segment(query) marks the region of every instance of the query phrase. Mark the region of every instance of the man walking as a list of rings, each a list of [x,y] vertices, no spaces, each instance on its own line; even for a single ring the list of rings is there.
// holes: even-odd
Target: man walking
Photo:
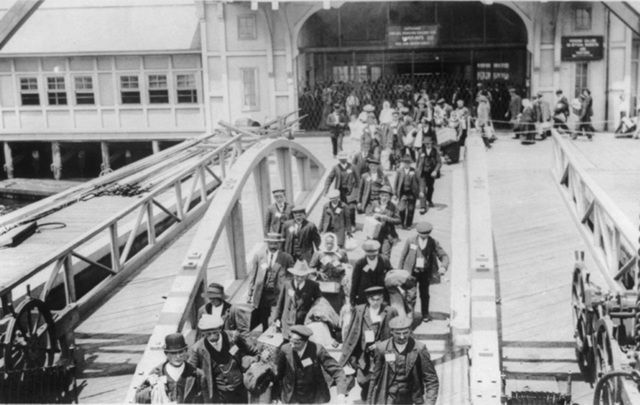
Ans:
[[[357,260],[354,265],[352,276],[350,295],[350,302],[352,306],[367,304],[366,291],[369,287],[378,286],[384,287],[384,279],[387,272],[391,269],[391,265],[388,259],[379,254],[380,244],[377,240],[366,240],[362,246],[365,256]]]
[[[369,206],[365,212],[366,216],[371,216],[376,220],[381,223],[378,234],[375,238],[381,245],[381,254],[388,259],[390,259],[391,250],[394,244],[399,238],[395,226],[401,223],[399,212],[395,204],[391,202],[393,192],[390,186],[386,185],[380,189],[378,199]]]
[[[282,330],[283,339],[289,339],[289,334],[293,325],[303,325],[305,319],[307,314],[313,305],[321,296],[320,288],[318,283],[312,280],[307,279],[308,275],[313,273],[314,271],[308,267],[307,263],[303,261],[298,261],[289,271],[293,276],[293,280],[287,281],[279,296],[276,312],[276,316],[275,325]]]
[[[385,185],[390,185],[389,180],[380,168],[380,162],[376,159],[368,158],[369,172],[361,175],[358,193],[358,208],[364,213],[372,203],[378,199],[378,194],[381,188]]]
[[[293,219],[288,221],[284,224],[284,235],[285,239],[284,246],[284,251],[291,255],[296,260],[304,260],[308,263],[314,252],[318,248],[321,241],[319,233],[315,224],[306,219],[306,208],[299,206],[292,209]]]
[[[398,197],[398,209],[402,228],[406,229],[410,228],[413,222],[416,201],[420,193],[420,184],[416,172],[411,166],[412,161],[410,156],[404,156],[402,159],[402,167],[397,171],[394,184],[395,195]]]
[[[333,167],[325,183],[324,190],[324,194],[327,194],[332,184],[334,184],[334,188],[339,191],[340,200],[347,206],[348,214],[351,224],[355,226],[355,220],[356,208],[358,196],[359,177],[357,169],[348,161],[346,152],[339,152],[338,157],[339,163]]]
[[[519,136],[517,131],[518,127],[518,117],[522,109],[522,100],[520,96],[516,92],[515,88],[509,88],[510,99],[508,109],[505,114],[505,118],[509,119],[512,125],[512,129],[514,133],[514,139],[518,139]]]
[[[421,309],[424,322],[430,322],[432,318],[429,313],[429,287],[432,279],[446,272],[449,264],[449,259],[447,254],[437,241],[429,236],[433,228],[431,224],[427,222],[421,222],[416,225],[417,235],[406,240],[405,244],[401,253],[398,267],[408,271],[415,277],[419,284],[419,291],[421,302]]]
[[[337,238],[337,243],[340,248],[344,247],[346,236],[352,233],[354,226],[351,222],[348,208],[340,199],[340,194],[338,190],[332,189],[327,195],[329,201],[324,205],[320,222],[320,233],[333,232]]]
[[[368,398],[368,404],[417,404],[436,405],[439,386],[438,377],[426,346],[411,336],[411,320],[406,317],[394,317],[390,322],[390,326],[392,337],[375,345],[374,364]]]
[[[344,113],[342,113],[340,104],[335,103],[333,107],[334,107],[333,112],[327,116],[326,123],[329,128],[331,134],[332,152],[334,158],[336,158],[340,146],[341,146],[345,128],[347,127],[348,121]]]
[[[422,149],[418,158],[416,171],[419,177],[420,183],[420,191],[421,205],[420,214],[423,214],[427,212],[429,207],[433,207],[434,205],[432,199],[434,191],[434,185],[440,169],[442,165],[442,160],[439,151],[433,146],[433,142],[430,138],[426,138]]]
[[[278,233],[283,233],[283,224],[287,221],[293,218],[291,211],[292,207],[286,200],[285,189],[279,188],[272,191],[275,202],[268,207],[264,227],[264,234],[266,235],[271,232]]]

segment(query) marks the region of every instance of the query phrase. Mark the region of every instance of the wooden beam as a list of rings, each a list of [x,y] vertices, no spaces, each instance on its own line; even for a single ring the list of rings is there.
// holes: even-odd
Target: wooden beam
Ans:
[[[246,264],[246,254],[244,238],[244,234],[242,210],[242,205],[239,199],[234,205],[229,216],[225,227],[232,264],[232,268],[235,279],[240,279],[246,277],[247,273]]]
[[[0,49],[2,49],[13,36],[28,19],[37,9],[42,4],[44,0],[17,0],[0,20]]]
[[[102,142],[100,143],[101,151],[101,156],[102,160],[101,167],[101,172],[109,172],[111,169],[110,163],[111,163],[109,150],[109,146],[107,142]]]
[[[60,142],[52,142],[51,146],[52,150],[52,159],[51,170],[53,174],[55,180],[60,180],[62,172],[62,162],[60,146]]]
[[[264,221],[269,206],[271,202],[271,191],[270,180],[269,163],[268,158],[263,158],[254,169],[253,174],[258,202],[261,218]]]
[[[293,202],[295,197],[293,187],[292,167],[291,160],[291,155],[290,150],[287,146],[286,148],[278,148],[276,151],[276,158],[282,187],[285,189],[285,194],[288,202]]]

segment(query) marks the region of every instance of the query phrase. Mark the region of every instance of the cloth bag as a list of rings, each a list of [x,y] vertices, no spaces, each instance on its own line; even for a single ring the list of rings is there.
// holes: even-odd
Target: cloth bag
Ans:
[[[367,239],[376,239],[380,232],[382,224],[377,220],[372,217],[368,216],[364,218],[363,233]]]

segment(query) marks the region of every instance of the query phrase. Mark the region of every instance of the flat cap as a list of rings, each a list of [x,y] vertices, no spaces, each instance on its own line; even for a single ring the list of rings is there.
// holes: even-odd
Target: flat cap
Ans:
[[[277,192],[285,193],[285,189],[283,188],[277,188],[272,190],[272,194],[279,193]]]
[[[429,233],[433,230],[433,227],[431,223],[427,222],[419,222],[416,226],[416,228],[417,232],[422,234]]]
[[[298,335],[306,339],[308,339],[313,333],[313,331],[309,328],[303,325],[294,325],[290,327],[290,332]]]
[[[221,329],[223,327],[224,323],[223,319],[219,316],[204,313],[200,318],[198,322],[198,329],[202,331],[217,329]]]
[[[392,189],[389,185],[385,185],[379,189],[379,194],[382,193],[386,193],[390,195],[393,195],[394,193]]]
[[[396,316],[389,322],[389,326],[391,330],[398,329],[406,329],[410,328],[412,324],[412,320],[409,318],[405,316]]]
[[[401,160],[404,163],[413,163],[413,159],[408,155],[404,155]]]
[[[367,296],[382,294],[384,294],[385,289],[381,286],[373,286],[368,288],[364,291]]]
[[[368,252],[378,252],[380,248],[380,243],[376,240],[371,239],[364,242],[363,241],[362,247],[363,251]]]
[[[338,198],[340,197],[340,193],[339,190],[335,189],[332,189],[328,191],[327,196],[328,199],[333,199]]]
[[[302,205],[295,205],[291,212],[294,213],[301,212],[306,213],[306,207]]]
[[[337,158],[340,160],[344,159],[348,159],[348,153],[344,151],[342,151],[338,153]]]
[[[367,163],[370,164],[375,164],[379,165],[380,163],[380,161],[376,159],[372,158],[367,158]]]

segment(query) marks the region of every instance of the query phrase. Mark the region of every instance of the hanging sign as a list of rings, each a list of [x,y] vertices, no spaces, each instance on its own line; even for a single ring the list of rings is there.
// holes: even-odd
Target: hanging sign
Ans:
[[[603,59],[603,36],[562,36],[561,57],[561,61],[594,61]]]
[[[437,45],[438,39],[439,25],[420,25],[418,26],[388,26],[387,34],[388,46],[392,48],[404,48],[427,47],[432,47]]]

